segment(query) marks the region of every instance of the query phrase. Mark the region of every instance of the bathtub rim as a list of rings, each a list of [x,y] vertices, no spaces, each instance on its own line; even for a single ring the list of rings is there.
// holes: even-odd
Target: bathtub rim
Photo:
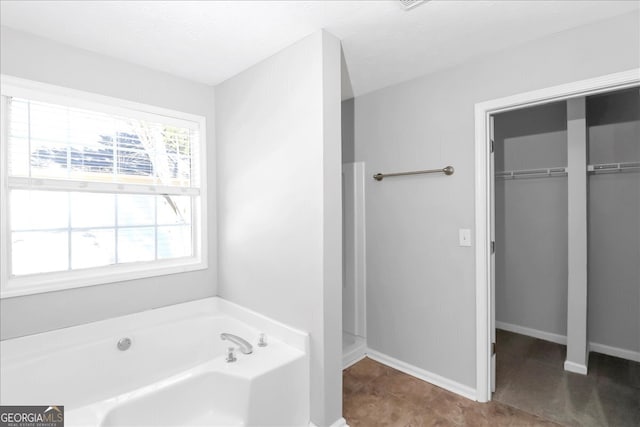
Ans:
[[[41,348],[40,342],[49,334],[55,335],[58,340],[65,343],[83,345],[88,342],[86,332],[93,332],[97,339],[126,335],[129,331],[142,329],[202,316],[206,317],[220,315],[228,316],[248,325],[266,334],[267,342],[271,336],[305,353],[309,353],[309,334],[247,308],[217,296],[154,308],[121,316],[105,319],[27,335],[0,340],[0,363],[11,360],[12,356],[7,356],[8,347],[17,347],[21,353],[34,354]],[[61,348],[63,344],[52,347]],[[29,347],[33,348],[30,352]]]

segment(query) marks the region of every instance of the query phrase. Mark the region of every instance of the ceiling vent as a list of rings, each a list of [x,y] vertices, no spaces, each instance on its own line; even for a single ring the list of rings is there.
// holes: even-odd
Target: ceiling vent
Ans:
[[[425,2],[427,0],[399,0],[400,4],[401,3],[405,10],[409,10]]]

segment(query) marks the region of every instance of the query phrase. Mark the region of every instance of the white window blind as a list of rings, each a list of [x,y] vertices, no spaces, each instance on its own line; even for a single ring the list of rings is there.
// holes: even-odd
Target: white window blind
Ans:
[[[4,196],[8,219],[4,225],[8,241],[4,242],[8,261],[4,267],[8,273],[2,290],[19,294],[33,285],[83,273],[92,273],[109,282],[109,272],[116,274],[133,269],[148,271],[142,277],[160,274],[164,267],[201,261],[202,204],[200,179],[201,123],[136,110],[118,109],[111,105],[94,109],[75,106],[73,101],[59,103],[3,94],[5,162],[3,166],[8,190]]]

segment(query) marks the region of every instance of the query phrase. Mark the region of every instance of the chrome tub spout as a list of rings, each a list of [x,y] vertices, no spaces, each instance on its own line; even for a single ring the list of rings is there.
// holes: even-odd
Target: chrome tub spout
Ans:
[[[244,354],[251,354],[253,350],[252,346],[249,342],[242,338],[238,336],[232,334],[226,333],[222,333],[219,337],[223,340],[228,340],[234,343],[239,346],[239,350]]]

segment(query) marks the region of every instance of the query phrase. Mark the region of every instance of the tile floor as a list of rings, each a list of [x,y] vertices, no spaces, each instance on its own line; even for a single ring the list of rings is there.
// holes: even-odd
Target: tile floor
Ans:
[[[492,402],[482,404],[464,398],[367,358],[343,370],[343,415],[351,427],[397,426],[401,427],[454,426],[609,426],[615,427],[640,426],[640,364],[592,353],[589,366],[590,374],[585,376],[568,373],[562,369],[565,351],[563,346],[502,331],[497,334],[498,357],[497,388]]]
[[[372,427],[385,426],[412,427],[445,426],[557,426],[559,425],[523,411],[498,402],[482,404],[472,401],[386,366],[370,359],[366,358],[343,371],[343,415],[350,427]]]

